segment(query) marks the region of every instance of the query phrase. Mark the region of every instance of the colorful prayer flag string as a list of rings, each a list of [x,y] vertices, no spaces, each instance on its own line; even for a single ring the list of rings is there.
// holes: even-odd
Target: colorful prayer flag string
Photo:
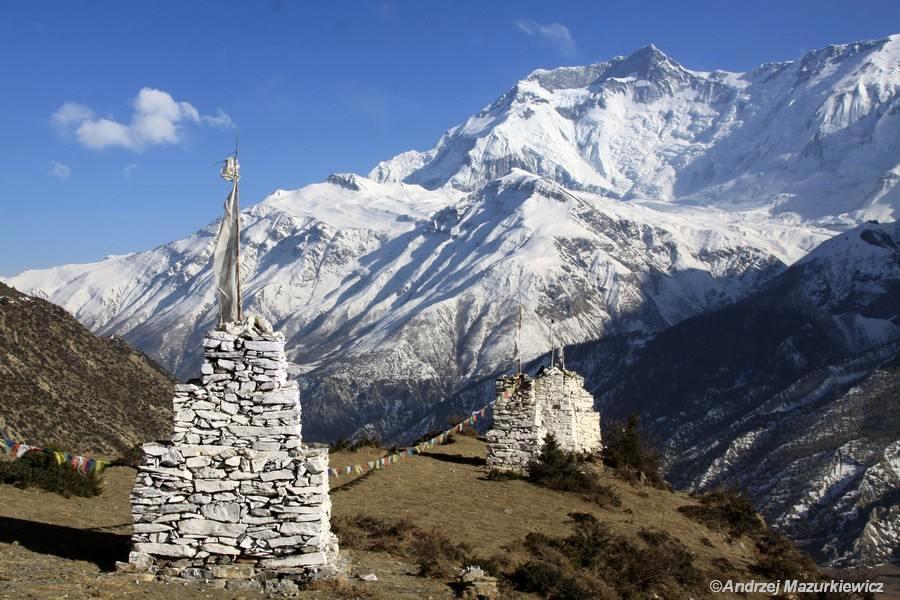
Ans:
[[[329,468],[329,476],[337,478],[343,475],[355,474],[359,475],[374,470],[380,470],[401,461],[404,457],[411,457],[423,453],[427,449],[443,443],[452,432],[462,432],[465,425],[474,425],[479,419],[484,417],[488,409],[492,408],[501,397],[508,398],[510,393],[507,389],[502,395],[498,394],[497,398],[479,410],[474,412],[468,417],[447,430],[430,439],[384,457],[375,460],[339,468]],[[513,395],[517,389],[515,383],[512,390]]]
[[[61,465],[65,464],[69,465],[72,469],[86,476],[93,474],[98,475],[111,464],[107,461],[94,459],[73,455],[67,452],[46,450],[40,447],[31,446],[4,438],[0,442],[0,446],[6,454],[11,454],[15,459],[20,458],[30,451],[47,451],[52,453],[57,463]]]

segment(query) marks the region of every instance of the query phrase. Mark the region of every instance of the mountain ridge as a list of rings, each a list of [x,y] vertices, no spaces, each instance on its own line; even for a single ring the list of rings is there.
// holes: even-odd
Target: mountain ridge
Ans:
[[[163,438],[171,428],[173,380],[162,368],[119,338],[97,338],[61,308],[45,301],[30,297],[0,283],[0,403],[0,431],[17,441],[36,446],[53,447],[75,452],[98,452],[108,455],[124,452],[149,439]]]
[[[463,124],[448,130],[431,151],[404,153],[377,165],[369,175],[373,180],[414,182],[431,189],[448,186],[470,191],[516,166],[571,187],[629,200],[655,200],[795,212],[806,218],[832,220],[846,213],[855,218],[891,219],[897,207],[898,94],[900,35],[882,39],[833,46],[808,52],[800,60],[765,64],[745,73],[693,71],[685,68],[651,45],[630,55],[586,66],[536,70]],[[797,163],[809,170],[830,166],[847,172],[847,176],[831,176],[844,189],[834,190],[804,176]],[[869,147],[869,155],[841,156],[851,142]],[[682,92],[684,102],[672,104]]]
[[[900,303],[897,294],[900,274],[900,223],[865,223],[822,244],[807,257],[734,304],[682,321],[648,340],[640,340],[624,350],[610,349],[607,341],[590,342],[567,353],[568,362],[585,374],[607,417],[620,417],[639,410],[650,433],[663,442],[667,477],[678,488],[704,490],[731,484],[746,490],[767,520],[796,539],[804,540],[818,558],[838,564],[884,562],[900,558],[900,513],[891,494],[900,478],[900,426],[898,352],[900,348]],[[874,319],[884,323],[877,336],[862,339],[848,323]]]

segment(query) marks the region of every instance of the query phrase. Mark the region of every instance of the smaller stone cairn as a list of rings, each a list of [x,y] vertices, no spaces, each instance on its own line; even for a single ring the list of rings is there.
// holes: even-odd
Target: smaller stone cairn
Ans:
[[[528,463],[540,453],[546,435],[552,434],[562,449],[577,452],[594,452],[602,449],[599,413],[594,410],[594,398],[584,387],[584,378],[574,372],[555,367],[541,368],[535,379],[525,375],[499,377],[496,381],[497,400],[493,410],[493,427],[487,434],[487,463],[490,468],[524,473]]]
[[[496,578],[488,575],[483,571],[481,567],[471,565],[463,569],[459,576],[460,591],[459,594],[463,600],[499,600],[500,596]]]
[[[233,589],[263,589],[273,592],[290,592],[312,578],[336,575],[340,569],[337,540],[331,531],[327,449],[313,449],[302,445],[299,391],[296,382],[288,382],[283,336],[264,326],[262,331],[251,327],[208,333],[203,341],[204,355],[200,381],[176,386],[174,431],[171,442],[144,444],[145,460],[138,472],[131,500],[134,526],[129,563],[120,565],[123,570],[163,577],[216,581]]]

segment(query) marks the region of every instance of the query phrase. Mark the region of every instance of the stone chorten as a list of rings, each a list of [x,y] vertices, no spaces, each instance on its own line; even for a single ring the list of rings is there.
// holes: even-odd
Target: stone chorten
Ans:
[[[487,463],[489,467],[503,470],[524,471],[529,461],[539,455],[546,434],[552,434],[562,449],[579,452],[594,452],[602,449],[599,413],[594,410],[594,398],[584,387],[584,378],[574,372],[554,367],[541,369],[535,378],[524,375],[500,377],[496,381],[497,400],[493,410],[493,427],[487,433]]]
[[[288,382],[283,336],[251,318],[256,327],[231,325],[229,331],[212,331],[203,339],[204,357],[200,382],[176,385],[174,430],[171,443],[144,444],[145,460],[139,470],[131,498],[134,526],[128,569],[187,579],[228,580],[228,588],[261,587],[275,592],[293,588],[295,583],[338,572],[338,544],[330,528],[328,450],[302,446],[299,392],[296,382]]]

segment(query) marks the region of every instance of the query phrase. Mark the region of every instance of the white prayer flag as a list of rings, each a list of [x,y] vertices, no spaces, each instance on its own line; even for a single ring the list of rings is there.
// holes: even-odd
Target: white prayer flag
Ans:
[[[224,206],[225,211],[219,230],[214,251],[214,273],[220,310],[219,324],[241,321],[241,292],[239,266],[239,247],[240,219],[238,190],[239,168],[236,157],[228,157],[221,173],[222,177],[233,182],[233,186]]]

